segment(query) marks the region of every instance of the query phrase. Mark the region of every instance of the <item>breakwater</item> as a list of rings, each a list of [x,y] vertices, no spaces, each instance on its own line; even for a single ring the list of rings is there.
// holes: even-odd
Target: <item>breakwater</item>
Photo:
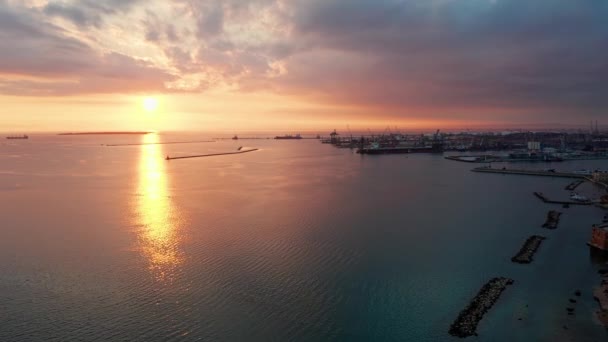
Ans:
[[[450,327],[449,332],[452,336],[460,337],[462,338],[477,335],[476,330],[479,323],[483,318],[484,315],[491,309],[507,286],[514,283],[513,279],[502,277],[496,277],[487,282],[480,290],[465,309],[461,312],[457,318]]]
[[[181,144],[185,144],[206,143],[212,143],[216,141],[209,140],[205,140],[203,141],[190,141],[168,142],[164,142],[142,143],[138,143],[116,144],[106,144],[101,146],[113,147],[132,146],[153,145],[162,145]]]
[[[559,223],[560,219],[562,213],[552,210],[547,213],[547,217],[545,222],[542,226],[543,228],[552,229],[556,229]]]
[[[533,257],[542,243],[546,238],[546,237],[535,235],[530,237],[525,241],[519,252],[510,260],[515,263],[526,264],[533,262]]]
[[[242,154],[257,151],[260,149],[251,149],[249,150],[245,150],[234,152],[216,153],[210,154],[194,155],[184,156],[172,157],[168,156],[164,159],[169,160],[183,159],[200,158],[206,157],[221,156],[229,155]]]
[[[583,179],[587,176],[573,173],[558,172],[548,171],[532,170],[516,169],[512,169],[500,168],[500,169],[488,167],[479,167],[471,170],[474,172],[504,174],[522,175],[535,176],[558,177],[565,178],[576,178]]]

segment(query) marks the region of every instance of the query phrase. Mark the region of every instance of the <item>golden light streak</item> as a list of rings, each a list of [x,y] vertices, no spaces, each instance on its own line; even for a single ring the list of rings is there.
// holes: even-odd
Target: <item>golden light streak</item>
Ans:
[[[159,142],[158,134],[149,134],[142,137],[141,156],[139,164],[138,201],[136,206],[137,214],[137,225],[141,227],[138,236],[140,250],[149,261],[149,268],[157,280],[163,281],[172,279],[183,259],[179,248],[180,240],[180,217],[178,212],[171,200],[167,180],[166,165],[161,152],[161,145],[153,144]]]

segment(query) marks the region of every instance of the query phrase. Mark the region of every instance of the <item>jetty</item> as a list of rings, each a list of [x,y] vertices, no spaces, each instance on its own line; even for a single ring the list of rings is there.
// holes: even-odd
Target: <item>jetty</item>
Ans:
[[[572,178],[585,179],[587,175],[578,174],[574,173],[560,172],[537,170],[514,169],[500,168],[482,167],[472,169],[473,172],[475,172],[501,174],[526,175],[531,176],[561,177],[562,178]]]
[[[450,327],[449,331],[450,335],[462,338],[477,335],[476,329],[483,317],[498,300],[503,291],[510,285],[514,283],[513,279],[502,277],[496,277],[488,281],[471,301],[467,307],[462,311]]]
[[[64,136],[69,136],[90,135],[144,135],[153,133],[155,132],[149,131],[106,131],[104,132],[74,132],[60,133],[57,135]]]
[[[106,144],[102,146],[113,147],[133,146],[152,145],[160,145],[181,144],[186,144],[207,143],[212,143],[217,141],[209,140],[205,140],[203,141],[191,141],[169,142],[160,142],[142,143],[138,143],[116,144]]]
[[[545,203],[553,204],[570,205],[591,205],[594,203],[591,201],[563,201],[551,200],[545,196],[542,192],[534,192],[533,194],[538,198],[542,200]]]
[[[542,243],[546,238],[546,237],[535,235],[533,235],[526,240],[523,245],[519,251],[511,260],[513,263],[528,264],[533,261],[533,257]]]
[[[260,150],[256,148],[257,149],[241,150],[234,152],[215,153],[211,154],[192,155],[184,156],[172,157],[168,156],[164,159],[169,160],[185,159],[198,158],[209,157],[220,156],[231,155],[242,154],[252,152]]]
[[[562,213],[557,211],[552,210],[548,212],[547,217],[545,222],[542,226],[543,228],[552,229],[556,229],[559,223],[560,219]]]

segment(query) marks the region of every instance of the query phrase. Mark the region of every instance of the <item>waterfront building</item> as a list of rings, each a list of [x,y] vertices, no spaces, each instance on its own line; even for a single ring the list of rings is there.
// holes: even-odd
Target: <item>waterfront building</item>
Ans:
[[[603,224],[601,225],[593,225],[592,230],[592,235],[589,244],[591,246],[604,251],[608,251],[608,224]]]
[[[528,144],[528,150],[533,151],[540,151],[541,149],[541,143],[537,141],[529,141]]]
[[[596,171],[592,173],[592,177],[593,181],[601,183],[608,184],[608,172],[602,171]]]

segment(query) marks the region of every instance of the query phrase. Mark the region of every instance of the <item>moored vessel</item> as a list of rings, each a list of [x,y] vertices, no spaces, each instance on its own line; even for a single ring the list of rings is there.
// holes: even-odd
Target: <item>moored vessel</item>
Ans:
[[[11,140],[18,139],[29,139],[29,136],[24,134],[25,135],[17,136],[8,136],[5,138]]]

